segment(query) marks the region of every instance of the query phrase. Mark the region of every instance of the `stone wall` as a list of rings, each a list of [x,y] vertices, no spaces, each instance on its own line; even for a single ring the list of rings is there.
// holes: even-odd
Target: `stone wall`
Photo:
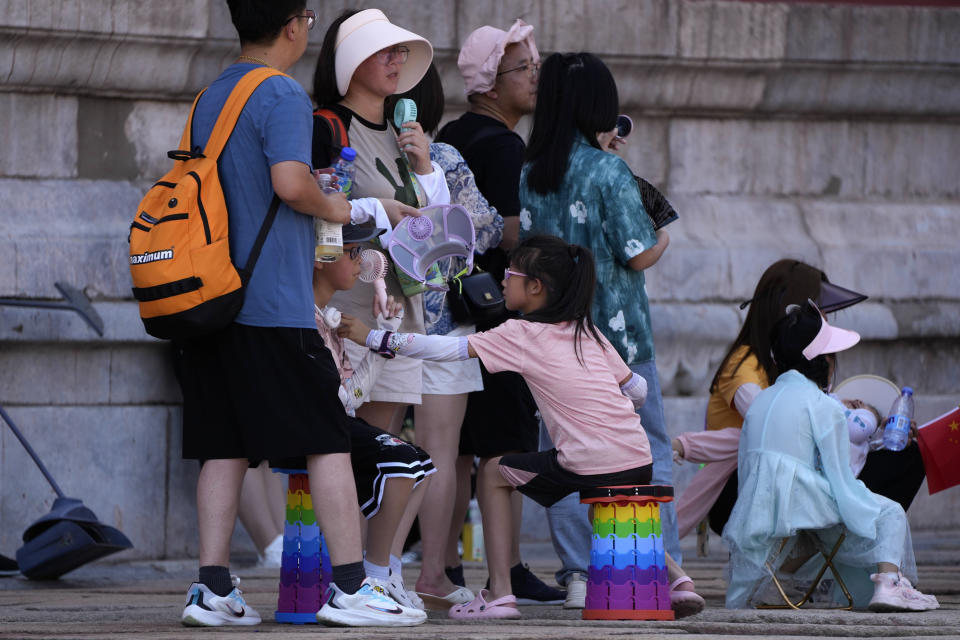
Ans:
[[[635,171],[663,188],[682,216],[669,229],[673,243],[648,277],[660,371],[671,432],[700,428],[709,378],[744,316],[737,310],[768,263],[783,257],[797,257],[823,267],[834,281],[871,295],[870,301],[838,314],[837,323],[862,331],[865,343],[841,358],[841,375],[872,372],[917,387],[920,420],[938,415],[960,399],[960,248],[960,117],[960,9],[694,0],[428,0],[415,4],[393,0],[379,4],[395,21],[431,39],[446,87],[450,117],[465,107],[455,62],[458,45],[471,30],[485,23],[507,27],[518,16],[535,25],[540,50],[589,50],[602,55],[617,76],[623,109],[638,125],[624,154]],[[172,0],[148,3],[125,0],[0,0],[0,204],[0,297],[55,298],[54,281],[65,280],[85,289],[107,326],[99,339],[74,314],[0,307],[0,398],[68,494],[82,498],[102,519],[123,529],[137,546],[124,557],[185,557],[196,553],[193,489],[197,466],[180,460],[178,391],[168,368],[165,345],[145,336],[130,296],[125,237],[132,214],[148,185],[167,170],[166,150],[176,147],[191,97],[237,56],[235,34],[221,0]],[[50,508],[52,493],[9,431],[0,428],[0,552],[11,554],[25,526]],[[951,528],[960,524],[960,489],[928,497],[924,488],[910,515],[915,528]],[[324,27],[349,2],[324,1],[311,48],[292,73],[308,89]],[[692,471],[688,465],[677,473],[681,488]],[[239,535],[236,549],[249,550],[249,541]]]

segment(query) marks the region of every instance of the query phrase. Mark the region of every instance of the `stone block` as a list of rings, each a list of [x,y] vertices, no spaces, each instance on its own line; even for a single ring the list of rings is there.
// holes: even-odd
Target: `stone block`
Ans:
[[[947,339],[902,340],[895,341],[881,340],[865,340],[838,357],[837,379],[841,380],[847,377],[863,373],[878,375],[889,379],[898,385],[909,385],[914,387],[918,396],[917,407],[917,417],[918,423],[942,414],[922,408],[919,396],[947,395],[956,404],[960,399],[960,345],[955,338]]]
[[[196,485],[200,467],[197,461],[182,459],[182,408],[178,406],[168,407],[166,418],[162,427],[169,443],[169,454],[166,460],[166,478],[165,485],[168,498],[164,511],[164,546],[162,553],[164,558],[175,558],[196,557],[198,553],[198,537],[196,503]]]
[[[669,198],[681,217],[680,221],[667,227],[672,242],[655,267],[647,273],[649,295],[656,300],[690,301],[714,299],[741,300],[749,298],[760,275],[773,261],[786,257],[792,257],[818,264],[819,249],[810,237],[796,205],[784,200],[706,196],[693,197],[670,190]]]
[[[143,343],[157,346],[162,342],[146,334],[135,301],[122,302],[95,302],[92,306],[103,322],[104,336],[99,337],[77,312],[66,310],[1,306],[0,311],[0,342],[43,343],[48,342],[63,346],[67,343],[92,343],[97,348],[106,348],[122,344]],[[62,302],[51,284],[49,295],[44,296]]]
[[[154,3],[135,2],[128,0],[85,0],[81,2],[34,2],[27,0],[6,0],[0,3],[0,26],[26,28],[38,30],[65,30],[111,34],[202,37],[206,30],[208,0],[177,0],[175,7]]]
[[[790,5],[787,18],[786,37],[786,57],[793,60],[835,60],[842,61],[934,63],[955,64],[960,58],[955,36],[960,28],[960,12],[956,9],[921,7],[881,7],[801,3]]]
[[[172,404],[181,402],[181,392],[173,372],[171,344],[167,342],[159,342],[155,344],[133,345],[126,345],[110,349],[110,394],[109,403],[117,405],[134,404]]]
[[[129,272],[128,245],[121,230],[113,239],[84,239],[72,240],[64,238],[41,239],[25,238],[17,243],[17,260],[18,290],[26,292],[44,291],[55,281],[63,280],[74,283],[78,288],[90,287],[87,292],[94,296],[103,295],[114,298],[130,298],[131,281]]]
[[[138,101],[134,103],[125,119],[123,133],[133,150],[135,161],[134,167],[137,177],[152,180],[157,180],[172,168],[173,162],[167,156],[167,151],[177,148],[190,112],[191,103],[182,103]]]
[[[132,180],[139,177],[136,159],[136,148],[122,124],[127,122],[134,105],[128,100],[83,97],[78,99],[77,123],[78,133],[78,147],[84,151],[78,154],[77,173],[79,178],[114,180]]]
[[[132,540],[135,549],[122,553],[126,559],[155,558],[162,553],[164,538],[163,515],[165,510],[164,467],[168,452],[164,424],[167,411],[164,407],[95,407],[70,406],[49,408],[13,407],[8,411],[66,495],[80,499],[105,523],[118,528]],[[0,546],[8,553],[21,545],[20,536],[27,525],[46,513],[56,496],[11,431],[5,428],[0,431],[0,478],[3,488],[0,498]]]
[[[548,34],[545,24],[546,13],[542,3],[535,0],[474,0],[470,2],[457,3],[455,13],[455,40],[453,45],[458,51],[470,33],[482,26],[488,25],[507,31],[518,17],[534,27],[534,38],[540,51],[566,50],[561,46],[557,46]]]
[[[672,56],[677,54],[678,3],[661,0],[621,0],[598,3],[587,0],[560,0],[542,3],[538,23],[523,18],[535,26],[538,48],[545,52],[589,51],[598,55]],[[501,25],[490,22],[482,23],[507,28],[513,21],[509,19]]]
[[[810,235],[822,250],[825,269],[832,279],[871,296],[889,298],[936,298],[957,299],[957,291],[954,276],[960,275],[960,249],[953,240],[960,232],[960,211],[956,206],[943,204],[923,204],[902,202],[850,203],[831,201],[818,201],[801,204]]]
[[[670,129],[670,191],[696,193],[776,194],[780,195],[809,194],[832,196],[856,196],[864,193],[863,162],[865,151],[865,133],[862,127],[846,122],[695,120],[673,120]]]
[[[863,124],[866,146],[862,162],[864,174],[864,193],[869,196],[885,198],[908,198],[957,199],[960,195],[960,183],[957,179],[958,171],[956,149],[960,147],[960,127],[956,124],[919,122],[910,123],[869,122]]]
[[[697,2],[679,2],[679,56],[686,58],[781,60],[785,50],[788,7],[781,3]]]
[[[77,180],[72,181],[0,179],[0,201],[5,203],[6,213],[0,220],[0,241],[12,242],[16,245],[14,280],[0,280],[0,294],[35,297],[58,296],[52,288],[54,282],[64,280],[87,292],[93,298],[103,295],[115,298],[129,298],[130,282],[126,233],[139,201],[148,185],[138,183]]]
[[[683,396],[701,393],[707,388],[725,348],[737,333],[741,324],[740,315],[735,305],[653,304],[651,308],[651,313],[658,374],[664,396]]]
[[[0,98],[0,139],[4,139],[4,152],[0,157],[0,175],[7,177],[53,178],[71,178],[77,175],[78,134],[77,129],[77,102],[76,98],[42,94],[1,93]]]
[[[77,347],[62,349],[54,345],[35,345],[21,344],[6,346],[0,353],[0,385],[4,401],[16,404],[29,404],[80,405],[107,404],[109,400],[110,368],[110,351]]]

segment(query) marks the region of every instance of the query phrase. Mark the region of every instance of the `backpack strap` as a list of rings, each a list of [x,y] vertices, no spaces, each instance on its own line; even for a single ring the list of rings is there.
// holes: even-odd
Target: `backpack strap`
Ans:
[[[314,115],[320,118],[326,123],[330,130],[331,138],[331,146],[339,152],[343,147],[349,146],[349,139],[347,126],[341,116],[331,108],[321,107],[314,111]]]
[[[192,148],[192,123],[197,105],[206,88],[205,88],[197,94],[190,110],[184,131],[181,137],[180,142],[176,150],[168,151],[168,157],[175,160],[183,160],[198,157],[199,150],[195,151]]]
[[[246,287],[250,279],[264,244],[278,212],[279,206],[281,202],[279,196],[274,194],[269,210],[261,226],[244,267],[238,271],[243,286]]]
[[[260,84],[270,77],[280,75],[290,77],[280,71],[269,67],[257,67],[247,72],[234,87],[226,101],[217,119],[203,153],[207,158],[218,158],[230,137],[242,111],[247,101]]]

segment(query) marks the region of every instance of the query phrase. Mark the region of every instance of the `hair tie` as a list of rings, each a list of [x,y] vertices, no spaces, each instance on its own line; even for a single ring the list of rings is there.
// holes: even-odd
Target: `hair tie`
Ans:
[[[574,244],[570,244],[568,248],[568,254],[575,264],[578,264],[579,260],[579,251],[580,247]]]

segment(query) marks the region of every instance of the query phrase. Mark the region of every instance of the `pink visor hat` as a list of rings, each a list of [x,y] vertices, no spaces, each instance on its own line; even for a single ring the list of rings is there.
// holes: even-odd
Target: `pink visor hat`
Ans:
[[[811,341],[802,351],[803,356],[808,360],[812,360],[820,355],[839,352],[850,348],[858,343],[861,337],[857,332],[832,326],[828,323],[824,315],[813,301],[808,299],[807,303],[819,315],[820,321],[819,329]],[[799,305],[790,305],[785,309],[788,315],[796,310],[800,310]]]
[[[539,62],[539,54],[534,41],[533,34],[534,27],[518,18],[508,32],[491,26],[483,26],[472,32],[465,41],[459,54],[458,65],[465,84],[465,95],[487,92],[494,87],[498,68],[507,46],[514,43],[525,43],[530,50],[534,63]]]

